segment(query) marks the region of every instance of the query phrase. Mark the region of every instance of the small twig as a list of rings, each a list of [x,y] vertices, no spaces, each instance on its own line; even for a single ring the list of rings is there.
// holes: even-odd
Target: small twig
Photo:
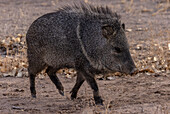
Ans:
[[[12,106],[12,109],[20,110],[24,110],[25,109],[17,106]]]

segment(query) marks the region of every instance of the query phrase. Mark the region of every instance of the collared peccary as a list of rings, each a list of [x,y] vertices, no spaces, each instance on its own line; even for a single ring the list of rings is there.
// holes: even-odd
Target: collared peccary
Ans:
[[[28,47],[27,52],[29,67],[28,65],[28,70],[30,78],[30,89],[32,97],[36,97],[35,82],[35,75],[47,67],[46,72],[51,80],[55,85],[61,95],[64,95],[64,89],[60,81],[56,75],[57,70],[64,68],[74,68],[77,72],[77,78],[76,83],[71,92],[71,99],[76,98],[78,90],[85,80],[86,80],[92,89],[94,98],[96,104],[102,104],[103,102],[102,98],[100,97],[98,87],[94,77],[95,74],[102,73],[121,72],[130,74],[135,71],[135,65],[131,57],[128,44],[127,39],[125,35],[125,25],[121,24],[120,17],[117,13],[112,12],[108,7],[104,7],[100,6],[96,7],[95,6],[84,3],[80,5],[66,6],[53,13],[49,13],[42,16],[33,22],[28,31],[26,37],[27,45]]]

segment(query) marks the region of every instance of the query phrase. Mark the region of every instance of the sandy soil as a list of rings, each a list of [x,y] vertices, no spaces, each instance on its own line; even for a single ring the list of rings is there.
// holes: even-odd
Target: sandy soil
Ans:
[[[101,95],[105,101],[104,102],[104,106],[95,106],[94,101],[92,97],[92,92],[89,86],[85,83],[81,88],[78,94],[78,98],[74,101],[70,100],[70,96],[69,92],[73,86],[75,82],[75,78],[71,79],[66,78],[62,76],[60,78],[65,88],[65,95],[64,97],[60,95],[48,77],[42,78],[37,78],[36,80],[37,98],[33,100],[30,96],[29,86],[29,82],[28,78],[14,78],[8,77],[4,78],[0,78],[0,113],[60,113],[81,113],[85,114],[92,113],[107,113],[105,112],[112,113],[144,113],[149,114],[153,113],[160,114],[166,114],[170,113],[170,81],[170,77],[166,76],[162,76],[154,77],[156,76],[138,75],[140,76],[128,77],[116,77],[112,80],[108,81],[99,80],[97,81],[99,86]]]
[[[59,77],[65,89],[65,96],[61,96],[56,89],[54,85],[47,76],[36,79],[37,98],[33,100],[30,96],[29,85],[29,78],[27,77],[18,78],[14,77],[0,77],[0,114],[24,113],[22,114],[31,113],[69,113],[86,114],[97,113],[106,113],[115,114],[119,113],[124,114],[170,114],[170,77],[169,73],[162,73],[152,74],[142,73],[132,76],[115,76],[110,80],[97,80],[101,95],[104,100],[104,106],[96,106],[92,97],[92,92],[87,83],[84,83],[78,94],[78,98],[74,101],[70,100],[70,96],[69,92],[75,83],[75,77],[71,78],[67,78],[64,76]],[[84,0],[87,2],[92,4],[107,5],[122,16],[122,22],[125,23],[128,30],[127,35],[131,49],[133,58],[136,63],[148,57],[151,52],[147,46],[150,46],[153,42],[162,46],[166,46],[170,39],[170,21],[170,9],[167,5],[167,0],[141,0],[132,2],[129,0],[90,0]],[[3,39],[7,36],[15,36],[18,34],[25,34],[28,28],[33,21],[40,16],[46,13],[55,11],[59,7],[63,5],[73,3],[68,0],[0,0],[0,39]],[[145,50],[138,50],[137,52],[133,53],[137,44],[142,42]],[[169,56],[165,53],[165,57]]]

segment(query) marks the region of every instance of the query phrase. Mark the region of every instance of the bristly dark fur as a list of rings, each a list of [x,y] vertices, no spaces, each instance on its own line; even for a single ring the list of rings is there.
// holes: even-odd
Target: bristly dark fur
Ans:
[[[103,104],[103,101],[99,93],[99,89],[95,80],[95,74],[102,73],[110,73],[119,72],[131,74],[135,73],[135,65],[131,57],[127,40],[124,30],[120,22],[120,16],[113,12],[107,7],[100,6],[96,7],[85,3],[81,3],[78,5],[74,4],[73,6],[69,5],[59,9],[58,11],[46,14],[40,17],[32,23],[26,35],[27,48],[28,66],[28,72],[30,79],[30,89],[32,97],[36,98],[35,79],[36,75],[40,72],[45,69],[52,82],[53,82],[61,95],[64,95],[64,88],[62,84],[56,74],[57,71],[62,68],[74,68],[77,72],[77,78],[76,83],[71,91],[71,99],[75,99],[77,96],[77,92],[84,82],[86,80],[90,86],[93,91],[93,97],[95,101],[95,104]]]
[[[109,18],[113,18],[119,20],[120,20],[120,14],[119,16],[116,12],[110,11],[112,10],[107,7],[109,6],[102,7],[104,6],[96,6],[85,3],[80,2],[82,3],[78,4],[74,3],[74,5],[68,5],[63,7],[58,10],[61,11],[62,11],[70,13],[75,13],[83,15],[87,17],[100,18],[105,19]]]

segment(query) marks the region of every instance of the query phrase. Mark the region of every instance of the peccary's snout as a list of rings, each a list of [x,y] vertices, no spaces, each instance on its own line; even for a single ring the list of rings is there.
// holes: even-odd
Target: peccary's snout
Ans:
[[[130,59],[129,63],[126,63],[125,66],[125,73],[132,75],[136,73],[138,70],[136,67],[136,66],[131,58]]]
[[[122,68],[122,72],[128,74],[132,75],[136,73],[138,70],[136,67],[136,66],[133,60],[129,51],[128,49],[125,53],[124,51],[124,55],[122,59],[123,61]]]
[[[138,70],[135,65],[131,65],[125,64],[123,70],[122,68],[123,71],[121,72],[131,75],[135,74]]]
[[[138,69],[136,67],[132,69],[130,73],[130,75],[132,75],[138,72]]]

